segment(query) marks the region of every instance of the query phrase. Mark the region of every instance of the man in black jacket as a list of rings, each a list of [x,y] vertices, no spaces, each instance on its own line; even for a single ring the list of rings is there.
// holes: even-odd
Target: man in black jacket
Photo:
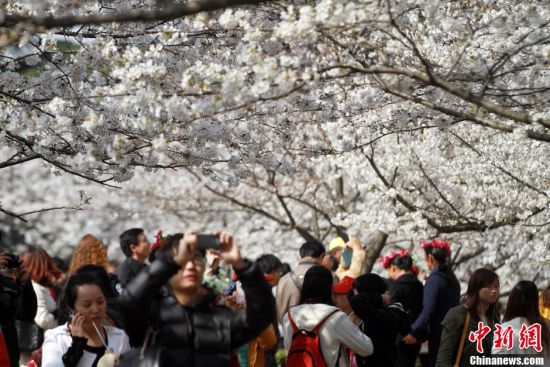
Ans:
[[[134,279],[141,270],[146,267],[145,262],[148,258],[151,248],[150,244],[142,228],[132,228],[123,232],[120,236],[120,246],[126,258],[118,267],[116,273],[120,285],[124,288]]]
[[[25,266],[20,261],[18,267],[9,264],[10,260],[14,261],[11,255],[0,252],[0,327],[4,337],[9,355],[11,367],[15,367],[19,366],[19,357],[20,353],[15,325],[15,320],[29,321],[33,321],[37,311],[37,302],[36,295],[33,289],[28,272]]]
[[[219,234],[220,248],[218,252],[221,258],[233,267],[239,278],[246,296],[246,309],[233,312],[226,308],[213,306],[202,290],[202,281],[205,269],[205,249],[198,248],[196,232],[189,231],[184,234],[176,234],[167,238],[164,246],[160,248],[155,261],[138,275],[128,286],[125,292],[119,299],[126,332],[130,338],[130,344],[135,347],[141,346],[144,341],[147,329],[151,327],[156,330],[154,346],[163,349],[160,367],[182,366],[193,367],[211,366],[222,367],[230,365],[230,355],[232,350],[250,341],[275,320],[275,305],[270,286],[265,280],[261,271],[255,264],[241,257],[239,250],[231,235],[224,233]]]

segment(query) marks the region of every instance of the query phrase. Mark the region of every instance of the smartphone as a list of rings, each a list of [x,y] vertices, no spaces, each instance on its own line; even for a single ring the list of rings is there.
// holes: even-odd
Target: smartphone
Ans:
[[[204,234],[200,234],[198,235],[197,236],[197,244],[200,249],[209,249],[207,248],[216,249],[220,249],[221,245],[217,236]]]
[[[224,296],[227,297],[231,295],[232,295],[233,291],[236,289],[237,283],[236,281],[232,281],[229,286],[225,289],[223,291]]]
[[[350,266],[353,254],[353,250],[350,247],[346,246],[343,251],[342,254],[342,261],[346,266]]]

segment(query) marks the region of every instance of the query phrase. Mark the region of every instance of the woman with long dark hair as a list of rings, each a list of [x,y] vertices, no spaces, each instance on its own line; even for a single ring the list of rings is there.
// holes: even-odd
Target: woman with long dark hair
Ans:
[[[538,306],[538,291],[536,285],[531,281],[523,281],[519,282],[511,291],[501,327],[504,331],[510,325],[513,331],[513,347],[509,350],[504,346],[498,349],[493,347],[493,354],[537,354],[550,355],[550,338],[549,325],[550,321],[541,316]],[[525,349],[520,348],[520,335],[524,324],[526,328],[539,323],[541,331],[540,335],[542,351],[538,351],[532,346]]]
[[[390,303],[400,303],[408,315],[410,323],[414,322],[420,314],[422,310],[423,292],[423,285],[418,279],[417,275],[418,271],[408,250],[401,250],[401,251],[388,253],[382,260],[382,265],[388,272],[389,278],[393,280],[389,285],[390,299]],[[401,340],[398,345],[402,367],[414,367],[420,350],[420,344],[407,345]]]
[[[470,366],[470,356],[490,355],[493,342],[493,332],[498,321],[497,302],[500,295],[500,284],[498,275],[490,269],[481,268],[474,271],[469,281],[466,296],[466,303],[455,307],[449,310],[442,323],[443,329],[437,361],[437,366],[451,366],[459,359],[459,366]],[[477,350],[477,340],[469,340],[470,332],[478,332],[480,321],[484,328],[489,327],[488,331],[482,340],[482,353]],[[460,344],[464,345],[461,351]],[[467,323],[466,332],[464,326]]]
[[[434,367],[441,339],[442,328],[441,323],[449,309],[459,304],[460,290],[460,285],[450,266],[450,255],[451,251],[449,243],[441,240],[434,240],[430,242],[422,241],[422,245],[425,255],[425,259],[429,269],[431,272],[424,285],[423,304],[422,311],[411,326],[412,332],[403,339],[406,344],[413,345],[418,343],[423,340],[428,340],[428,355],[425,361],[424,367]]]
[[[318,332],[323,358],[327,366],[348,366],[348,356],[341,352],[341,345],[346,346],[354,352],[362,356],[367,356],[373,353],[372,341],[350,320],[346,314],[333,305],[332,294],[333,277],[331,271],[321,265],[314,265],[305,274],[299,304],[290,308],[283,318],[284,344],[286,351],[290,349],[294,332],[293,321],[298,329],[310,331],[323,322]]]

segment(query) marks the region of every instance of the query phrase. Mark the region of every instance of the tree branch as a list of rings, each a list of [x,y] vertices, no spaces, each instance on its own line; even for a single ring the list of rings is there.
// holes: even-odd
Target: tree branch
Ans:
[[[514,128],[496,121],[485,118],[475,113],[455,110],[441,106],[413,95],[405,93],[393,88],[383,86],[382,89],[389,93],[410,101],[417,103],[429,108],[460,119],[471,121],[476,124],[488,127],[505,132],[510,133],[514,133]],[[527,130],[526,133],[527,137],[532,139],[546,142],[550,142],[550,134],[541,133],[531,130]]]
[[[428,182],[434,189],[445,203],[447,203],[452,210],[460,217],[464,218],[464,217],[458,210],[448,199],[441,191],[431,178],[427,173],[424,168],[417,154],[414,152],[415,155],[418,161],[419,167],[422,173]]]
[[[308,241],[312,241],[321,242],[314,236],[305,228],[296,224],[295,220],[292,215],[282,196],[281,196],[277,193],[276,195],[291,223],[291,228],[296,229],[302,237]]]
[[[365,68],[349,65],[342,65],[323,69],[319,72],[324,72],[336,68],[348,69],[354,72],[365,74],[393,74],[406,76],[421,82],[426,85],[430,85],[435,86],[466,101],[477,105],[492,113],[514,121],[529,124],[537,122],[550,129],[550,120],[541,117],[537,119],[526,113],[513,111],[509,109],[489,101],[481,96],[476,96],[466,89],[455,86],[451,83],[443,78],[432,74],[428,74],[415,70],[398,67],[382,67]],[[509,132],[514,131],[511,127],[485,119],[481,119],[476,115],[469,113],[461,113],[461,117],[470,116],[470,120],[477,122],[486,126]],[[424,105],[434,109],[434,103],[426,104],[417,97],[403,93],[391,88],[388,92]],[[537,140],[550,141],[550,138],[542,139]]]
[[[8,160],[1,163],[0,164],[0,169],[16,165],[24,163],[28,161],[29,161],[40,158],[39,155],[35,155],[25,157],[20,159],[15,160],[11,160],[13,159],[13,157]]]
[[[5,209],[1,207],[0,208],[0,212],[2,212],[8,215],[9,216],[16,218],[24,222],[27,222],[27,220],[25,219],[20,215],[11,211]]]
[[[436,229],[440,233],[476,232],[481,232],[498,228],[509,225],[514,225],[523,220],[543,212],[546,208],[530,208],[531,214],[526,218],[520,218],[516,216],[510,216],[500,221],[488,225],[486,221],[470,222],[465,222],[447,225],[440,224],[420,210],[401,195],[402,194],[397,194],[395,199],[411,212],[420,212],[423,218],[425,218],[429,225]],[[373,158],[363,152],[376,174],[388,189],[392,187],[389,182],[383,175],[377,166]]]
[[[34,143],[31,141],[21,137],[15,135],[8,131],[6,131],[6,136],[7,136],[14,141],[25,146],[29,149],[39,158],[57,167],[63,171],[82,178],[99,184],[114,188],[122,188],[115,185],[107,184],[108,181],[113,180],[110,178],[104,180],[100,180],[78,172],[55,160],[46,157],[42,154],[36,153],[33,148]],[[59,150],[55,150],[56,154],[57,153],[67,154]]]
[[[15,95],[9,93],[2,90],[0,90],[0,95],[17,100],[17,101],[27,105],[31,108],[39,111],[53,118],[55,118],[56,117],[52,114],[43,110],[40,108],[34,105],[33,102],[28,101]]]
[[[548,197],[548,194],[516,176],[509,171],[502,167],[490,161],[490,164],[506,175],[511,178],[517,182],[538,193],[544,196]],[[449,133],[459,140],[463,144],[470,149],[475,152],[478,156],[486,158],[484,154],[482,153],[471,144],[457,134],[449,130]]]
[[[72,210],[82,210],[83,205],[89,205],[90,203],[91,197],[87,196],[84,192],[81,192],[81,200],[79,204],[72,206],[64,206],[45,208],[30,211],[22,213],[16,213],[5,209],[0,206],[0,211],[10,216],[20,220],[24,222],[28,221],[22,217],[33,214],[46,212],[56,210],[61,210],[65,209]]]
[[[173,3],[165,8],[157,10],[138,10],[121,13],[55,17],[51,16],[29,16],[21,14],[4,14],[3,20],[0,24],[1,27],[13,27],[17,24],[23,23],[36,27],[41,27],[47,29],[62,27],[72,27],[78,25],[87,25],[96,24],[138,22],[151,21],[170,20],[195,14],[206,11],[213,11],[240,5],[253,4],[258,4],[269,0],[201,0],[181,4]]]
[[[458,257],[458,251],[457,253],[454,260],[453,261],[453,269],[457,268],[459,265],[469,260],[477,257],[487,250],[484,248],[480,248],[469,254],[467,254],[459,258]],[[462,247],[458,248],[461,249],[461,248]]]

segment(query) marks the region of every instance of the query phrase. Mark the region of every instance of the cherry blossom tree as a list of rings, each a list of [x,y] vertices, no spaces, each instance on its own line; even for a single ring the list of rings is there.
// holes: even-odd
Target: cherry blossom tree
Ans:
[[[55,174],[68,174],[97,184],[95,190],[111,192],[110,185],[125,188],[113,191],[125,198],[107,207],[123,221],[135,214],[153,226],[174,223],[229,225],[249,237],[247,245],[273,243],[273,249],[287,257],[299,244],[299,237],[325,240],[343,230],[361,234],[371,248],[369,269],[384,248],[414,246],[422,238],[443,237],[456,243],[455,264],[465,273],[476,266],[492,265],[511,281],[519,276],[548,280],[550,274],[532,264],[547,263],[550,239],[549,196],[550,127],[548,74],[550,9],[545,1],[347,1],[223,2],[81,1],[76,9],[70,1],[7,1],[1,18],[0,119],[1,173],[39,160]],[[22,197],[2,202],[2,210],[13,217],[30,218],[23,214],[40,208],[18,211]],[[87,195],[66,204],[51,203],[45,207],[86,207]],[[249,233],[267,232],[255,238]]]

